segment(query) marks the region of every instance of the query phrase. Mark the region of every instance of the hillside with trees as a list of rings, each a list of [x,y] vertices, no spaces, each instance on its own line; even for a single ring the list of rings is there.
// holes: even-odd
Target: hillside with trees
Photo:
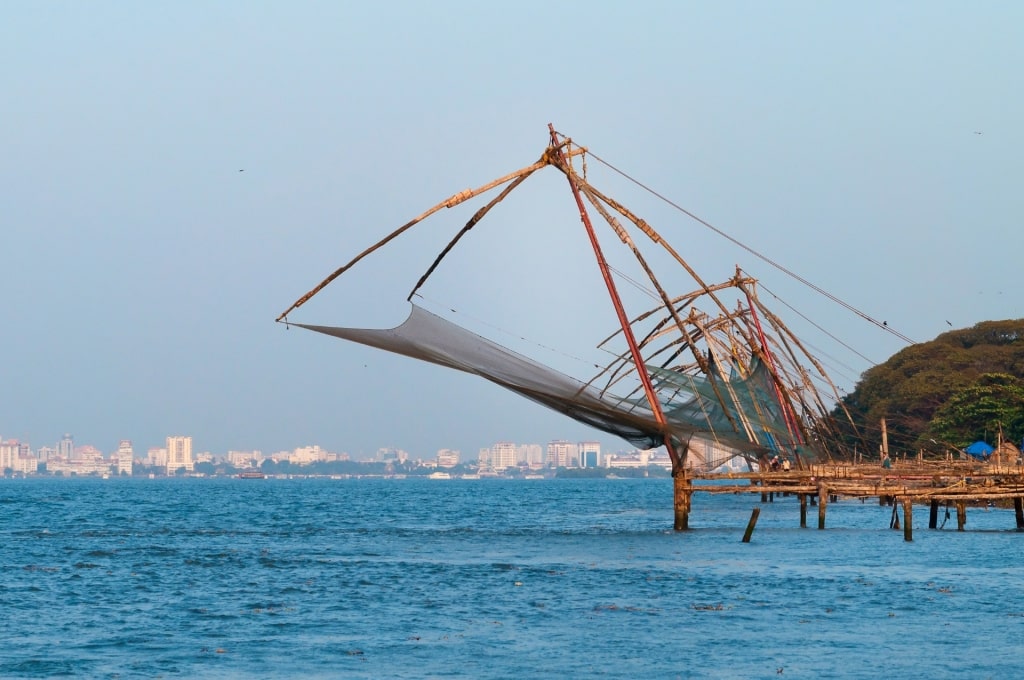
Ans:
[[[994,443],[1001,432],[1004,440],[1020,443],[1024,435],[1024,319],[982,322],[970,328],[946,332],[931,341],[910,346],[865,372],[853,391],[842,400],[858,432],[849,432],[848,444],[857,444],[861,452],[877,451],[881,440],[880,423],[885,418],[890,449],[911,453],[924,450],[925,454],[939,455],[952,448],[963,448],[977,439]],[[837,408],[836,421],[846,419]]]

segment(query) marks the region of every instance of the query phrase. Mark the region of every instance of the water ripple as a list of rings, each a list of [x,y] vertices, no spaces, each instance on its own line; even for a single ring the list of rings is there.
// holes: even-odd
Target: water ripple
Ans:
[[[1024,610],[1020,540],[1011,511],[972,509],[969,532],[926,531],[915,518],[915,542],[888,528],[889,508],[847,501],[829,504],[829,530],[800,529],[795,498],[764,505],[752,544],[739,542],[754,498],[696,496],[689,533],[672,532],[670,480],[439,483],[425,480],[37,480],[0,481],[0,495],[7,521],[0,530],[0,612],[8,632],[0,677],[436,678],[581,677],[875,677],[883,673],[919,677],[1017,675],[1016,641]],[[980,631],[967,646],[960,643],[964,631]]]

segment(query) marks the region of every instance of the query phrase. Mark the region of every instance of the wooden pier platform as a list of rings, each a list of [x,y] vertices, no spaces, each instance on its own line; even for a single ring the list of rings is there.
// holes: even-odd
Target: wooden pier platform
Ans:
[[[994,465],[977,462],[936,462],[909,460],[897,462],[893,468],[884,468],[877,464],[856,464],[833,463],[809,465],[802,469],[739,473],[689,473],[680,491],[686,495],[685,508],[688,514],[692,493],[726,494],[759,493],[768,503],[777,495],[796,495],[800,502],[800,527],[806,527],[806,509],[808,504],[817,505],[818,529],[824,529],[828,503],[843,498],[877,498],[880,504],[894,506],[893,528],[900,528],[898,508],[902,508],[904,517],[903,526],[905,540],[912,541],[912,513],[914,505],[927,505],[929,509],[929,528],[936,528],[940,503],[957,509],[957,530],[964,531],[967,506],[992,503],[1015,507],[1016,530],[1024,530],[1024,465]],[[753,527],[748,527],[748,539]]]

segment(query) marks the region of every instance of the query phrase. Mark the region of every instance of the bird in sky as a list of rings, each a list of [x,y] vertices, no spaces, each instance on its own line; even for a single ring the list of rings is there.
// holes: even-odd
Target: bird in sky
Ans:
[[[948,320],[946,320],[947,326],[948,324],[951,328],[952,327],[952,323]]]
[[[980,131],[974,131],[974,134],[976,135],[980,135],[983,133]]]

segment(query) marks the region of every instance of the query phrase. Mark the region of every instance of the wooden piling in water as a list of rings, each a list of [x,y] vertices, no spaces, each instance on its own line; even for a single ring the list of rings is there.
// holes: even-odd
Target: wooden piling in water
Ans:
[[[904,519],[904,540],[907,542],[912,542],[912,500],[908,497],[904,497],[903,501]]]
[[[751,517],[746,528],[742,541],[745,543],[749,543],[760,513],[760,506],[755,506],[752,511]]]
[[[825,529],[825,525],[826,509],[828,501],[828,491],[824,484],[820,484],[818,492],[818,529],[821,530]]]
[[[957,509],[957,526],[959,531],[965,531],[967,504],[1003,505],[1013,501],[1017,526],[1024,534],[1024,467],[977,463],[947,462],[927,461],[915,464],[911,461],[893,471],[883,470],[874,465],[853,465],[842,463],[816,464],[808,468],[767,474],[758,471],[703,473],[687,469],[674,479],[674,490],[676,530],[688,530],[692,495],[696,493],[723,494],[764,494],[765,499],[797,496],[800,506],[800,522],[802,528],[807,526],[807,506],[818,505],[819,529],[824,529],[828,505],[842,498],[878,499],[892,506],[891,526],[902,529],[912,539],[912,506],[908,510],[907,499],[929,505],[929,528],[938,529],[940,508],[945,504],[947,520],[954,505]],[[695,480],[712,482],[694,485]]]
[[[674,529],[677,531],[683,531],[688,530],[688,517],[690,512],[692,491],[692,483],[684,468],[673,478],[674,512]]]

